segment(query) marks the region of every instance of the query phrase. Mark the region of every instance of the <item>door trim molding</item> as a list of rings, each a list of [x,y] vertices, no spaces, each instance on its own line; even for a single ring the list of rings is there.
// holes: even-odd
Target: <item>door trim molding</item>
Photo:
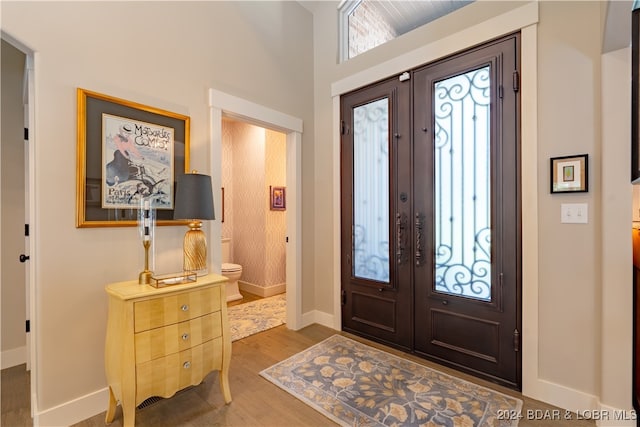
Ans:
[[[302,293],[301,289],[302,277],[301,265],[302,261],[302,230],[301,163],[303,121],[301,119],[212,88],[209,92],[209,102],[211,121],[211,152],[210,173],[216,189],[221,187],[221,177],[222,117],[232,117],[259,126],[275,130],[286,134],[286,165],[287,207],[286,232],[289,239],[286,248],[286,282],[287,316],[286,321],[288,329],[297,330],[303,327],[302,318]],[[219,249],[210,254],[210,263],[218,268],[221,264],[221,224],[214,221],[211,228],[211,246]]]
[[[521,60],[522,78],[521,85],[523,93],[527,93],[527,97],[522,97],[521,135],[522,165],[522,244],[523,248],[522,271],[522,333],[522,394],[543,400],[549,394],[544,392],[546,388],[539,377],[538,358],[538,232],[537,198],[538,192],[537,167],[537,62],[537,24],[539,17],[537,1],[520,7],[380,64],[335,82],[331,86],[333,101],[333,181],[334,203],[333,217],[334,309],[334,329],[341,330],[341,321],[340,228],[340,95],[382,79],[425,64],[492,39],[517,31],[521,31]],[[558,398],[560,402],[575,400]]]
[[[39,54],[20,41],[4,31],[0,29],[0,38],[25,54],[25,62],[23,90],[23,105],[25,117],[25,125],[29,130],[29,141],[25,155],[25,191],[27,195],[25,202],[26,219],[30,225],[36,224],[36,173],[35,169],[36,155],[37,120],[35,107],[36,91],[35,71]],[[38,259],[38,235],[32,232],[28,240],[28,246],[24,249],[31,259],[27,265],[25,280],[26,304],[26,317],[30,320],[31,330],[26,335],[26,344],[23,349],[26,363],[26,369],[30,371],[30,415],[36,420],[38,413],[38,371],[37,336],[39,328],[36,294],[39,287],[36,265]],[[14,351],[7,354],[15,355]]]
[[[356,73],[331,84],[331,96],[338,96],[358,88],[431,62],[452,54],[472,47],[478,44],[522,29],[538,22],[538,2],[532,2],[520,7],[509,11],[461,31],[425,45],[419,48]]]

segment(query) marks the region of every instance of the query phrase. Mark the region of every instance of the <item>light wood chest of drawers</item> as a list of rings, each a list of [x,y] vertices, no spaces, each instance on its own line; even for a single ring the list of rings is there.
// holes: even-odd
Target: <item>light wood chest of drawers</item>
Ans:
[[[198,278],[197,282],[158,288],[140,284],[136,281],[114,283],[106,286],[109,302],[105,357],[105,367],[110,396],[106,419],[107,424],[114,420],[117,401],[121,402],[125,426],[134,426],[136,407],[150,397],[170,397],[183,388],[200,383],[207,374],[218,369],[222,393],[226,404],[231,401],[228,379],[228,372],[231,354],[231,345],[226,307],[226,277],[211,274]]]

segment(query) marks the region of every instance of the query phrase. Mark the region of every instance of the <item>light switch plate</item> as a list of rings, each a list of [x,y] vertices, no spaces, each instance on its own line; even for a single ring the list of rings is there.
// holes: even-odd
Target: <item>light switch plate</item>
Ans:
[[[561,223],[588,223],[588,204],[584,203],[579,204],[561,204]]]

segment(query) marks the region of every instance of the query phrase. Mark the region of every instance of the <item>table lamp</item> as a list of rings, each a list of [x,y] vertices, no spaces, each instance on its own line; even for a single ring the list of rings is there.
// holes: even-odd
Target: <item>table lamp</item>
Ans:
[[[141,198],[138,213],[138,227],[140,236],[142,240],[145,252],[144,261],[144,270],[139,275],[139,284],[151,284],[152,271],[150,270],[149,257],[149,252],[153,242],[156,216],[152,198]]]
[[[203,220],[215,220],[214,212],[211,176],[200,174],[194,172],[189,174],[178,175],[176,183],[176,193],[174,211],[174,219],[189,220],[188,225],[189,229],[185,235],[183,243],[183,269],[190,272],[194,272],[198,275],[203,275],[207,273],[207,258],[206,237],[201,228]]]

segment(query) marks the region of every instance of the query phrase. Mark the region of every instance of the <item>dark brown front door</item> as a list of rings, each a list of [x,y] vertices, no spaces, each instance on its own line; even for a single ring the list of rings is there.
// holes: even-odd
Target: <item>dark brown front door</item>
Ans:
[[[420,216],[422,226],[421,241],[416,243],[426,251],[424,261],[416,265],[414,276],[415,314],[415,351],[443,363],[475,372],[515,387],[520,384],[520,241],[518,108],[518,38],[513,36],[416,71],[413,76],[415,127],[414,139],[415,189],[414,194],[416,215]]]
[[[410,80],[393,78],[342,97],[342,249],[343,329],[417,353],[425,357],[516,388],[520,386],[521,282],[520,239],[519,114],[518,35],[513,35],[412,71]]]
[[[411,284],[412,266],[410,260],[410,209],[411,176],[410,93],[410,82],[400,82],[396,77],[343,97],[342,108],[342,267],[343,329],[407,349],[412,349],[412,315],[411,310],[413,294]]]

